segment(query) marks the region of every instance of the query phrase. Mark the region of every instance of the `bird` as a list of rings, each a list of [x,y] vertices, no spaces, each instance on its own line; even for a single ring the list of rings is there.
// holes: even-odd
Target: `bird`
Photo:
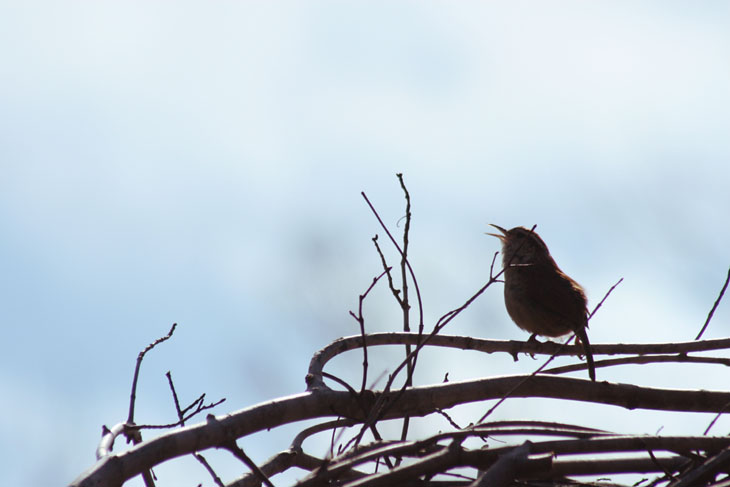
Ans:
[[[508,314],[518,327],[532,334],[530,338],[534,339],[536,335],[551,337],[558,337],[574,332],[584,348],[590,379],[595,382],[595,366],[586,330],[588,323],[587,299],[583,288],[559,268],[541,237],[532,229],[517,227],[507,230],[497,225],[489,224],[501,233],[487,233],[501,240],[504,272],[504,299]]]

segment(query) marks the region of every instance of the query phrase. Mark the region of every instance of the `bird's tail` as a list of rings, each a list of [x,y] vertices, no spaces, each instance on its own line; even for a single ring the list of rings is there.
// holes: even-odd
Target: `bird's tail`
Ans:
[[[576,335],[580,341],[583,345],[586,357],[588,367],[589,375],[592,381],[596,381],[595,368],[592,352],[590,344],[587,335],[585,327],[583,327],[576,331]]]

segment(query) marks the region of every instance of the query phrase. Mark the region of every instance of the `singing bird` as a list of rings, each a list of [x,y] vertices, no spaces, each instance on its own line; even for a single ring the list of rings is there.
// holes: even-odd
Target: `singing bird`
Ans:
[[[504,298],[507,312],[518,327],[535,335],[557,337],[574,332],[583,345],[591,380],[595,381],[595,366],[586,331],[588,324],[587,300],[583,288],[560,269],[550,254],[547,246],[537,233],[524,227],[517,227],[507,230],[499,226],[490,224],[502,234],[488,234],[501,240],[504,271]]]

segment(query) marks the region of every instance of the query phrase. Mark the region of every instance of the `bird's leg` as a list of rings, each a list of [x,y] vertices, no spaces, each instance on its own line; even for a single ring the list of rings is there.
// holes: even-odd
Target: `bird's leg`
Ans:
[[[529,338],[528,337],[527,343],[542,344],[537,338],[537,334],[536,333],[532,333]],[[534,353],[528,353],[528,354],[532,359],[536,358]]]

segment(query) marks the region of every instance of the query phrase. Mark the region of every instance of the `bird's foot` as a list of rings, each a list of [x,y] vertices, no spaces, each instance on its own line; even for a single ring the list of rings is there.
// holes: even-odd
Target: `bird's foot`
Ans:
[[[530,337],[528,338],[527,343],[532,344],[543,344],[537,338],[537,334],[533,333],[532,333]],[[533,359],[534,359],[536,358],[534,353],[529,353],[528,351],[528,355]]]

